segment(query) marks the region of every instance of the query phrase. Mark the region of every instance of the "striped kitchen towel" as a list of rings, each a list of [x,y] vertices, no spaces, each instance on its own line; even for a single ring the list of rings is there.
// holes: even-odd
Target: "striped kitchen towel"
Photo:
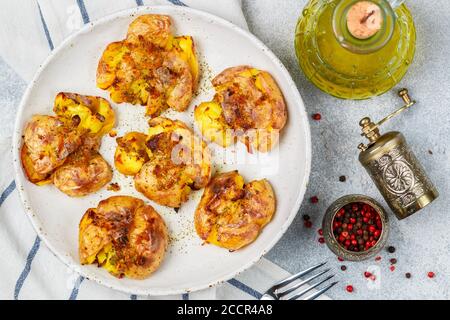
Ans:
[[[11,140],[12,129],[10,133],[0,135],[0,255],[2,259],[0,266],[0,299],[192,299],[258,299],[264,291],[276,281],[286,277],[290,274],[264,258],[249,270],[222,284],[210,289],[176,296],[150,297],[130,295],[107,288],[85,279],[74,272],[58,260],[35,233],[23,210],[13,178]],[[191,6],[221,16],[243,28],[247,27],[241,8],[240,0],[224,0],[218,1],[202,0],[34,0],[18,0],[14,1],[2,1],[0,5],[0,55],[17,73],[26,82],[30,81],[34,73],[45,58],[62,40],[85,24],[111,13],[136,6],[166,4]],[[9,112],[15,113],[16,109],[2,110],[1,127],[3,119],[12,119],[5,115]],[[1,88],[6,84],[0,83]]]

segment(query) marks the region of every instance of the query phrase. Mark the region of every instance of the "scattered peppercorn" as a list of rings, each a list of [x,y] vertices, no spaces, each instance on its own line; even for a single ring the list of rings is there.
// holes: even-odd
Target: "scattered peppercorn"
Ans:
[[[179,207],[175,207],[174,210],[177,214],[178,213],[180,208]]]
[[[319,228],[318,233],[321,237],[323,235],[323,231],[324,230],[320,229]]]
[[[312,226],[312,222],[309,220],[305,221],[304,222],[304,227],[309,228],[313,227]]]
[[[395,270],[395,266],[393,265],[392,265],[389,267],[390,271],[394,271]]]
[[[428,272],[427,275],[429,278],[434,278],[435,277],[435,273],[433,272]]]
[[[306,214],[305,214],[302,216],[304,221],[309,221],[310,220],[310,216]]]
[[[346,181],[346,177],[347,176],[343,175],[339,177],[339,181],[341,182],[345,182]]]
[[[325,241],[326,240],[322,237],[321,236],[318,240],[319,243],[323,244]]]
[[[346,271],[347,269],[348,268],[344,265],[343,265],[340,267],[342,271]]]
[[[434,153],[430,150],[428,150],[428,153],[431,155]]]
[[[411,273],[407,272],[406,274],[405,272],[405,277],[408,279],[412,278],[411,277]]]
[[[344,260],[344,259],[340,257],[336,257],[339,259],[337,260],[343,262]]]
[[[320,113],[314,113],[312,116],[313,119],[317,121],[321,120],[322,117]]]
[[[316,204],[314,203],[318,203],[319,200],[317,196],[314,196],[310,198],[311,203]]]
[[[389,253],[394,253],[396,251],[395,247],[391,246],[389,246],[387,250],[388,250]]]
[[[375,259],[375,261],[380,261],[381,260],[381,256],[377,256]]]
[[[397,263],[397,259],[393,258],[391,258],[390,261],[391,264],[396,264]]]
[[[346,291],[350,293],[354,291],[354,289],[352,285],[347,285],[346,287]]]
[[[371,275],[370,278],[370,280],[375,281],[376,280],[376,276],[375,275]]]
[[[373,274],[367,271],[365,273],[364,271],[364,276],[367,278],[371,277],[372,275]]]

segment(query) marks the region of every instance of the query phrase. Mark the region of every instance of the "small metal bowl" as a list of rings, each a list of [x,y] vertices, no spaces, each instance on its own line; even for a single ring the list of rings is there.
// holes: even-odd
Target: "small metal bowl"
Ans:
[[[355,194],[351,194],[340,198],[333,202],[328,208],[324,216],[322,224],[323,236],[327,245],[333,253],[345,260],[352,261],[362,261],[370,258],[376,255],[385,245],[387,241],[389,230],[388,218],[386,213],[382,206],[378,202],[371,198],[363,195]],[[380,236],[376,245],[365,251],[356,252],[347,250],[338,242],[334,235],[332,226],[336,213],[343,207],[348,204],[358,202],[367,204],[375,209],[375,210],[380,216],[382,224],[382,231]]]

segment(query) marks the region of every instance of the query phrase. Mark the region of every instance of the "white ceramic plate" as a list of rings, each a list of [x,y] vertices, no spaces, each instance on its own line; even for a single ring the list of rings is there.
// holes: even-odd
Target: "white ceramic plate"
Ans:
[[[13,144],[17,186],[26,211],[40,237],[53,252],[66,264],[82,275],[109,287],[133,294],[166,295],[198,290],[228,280],[257,261],[279,240],[290,224],[297,212],[303,198],[310,170],[310,134],[308,122],[301,97],[287,70],[268,48],[251,34],[218,17],[189,8],[173,6],[158,6],[154,7],[142,7],[117,13],[90,24],[63,42],[50,56],[42,66],[30,84],[19,107]],[[134,189],[131,179],[114,172],[113,182],[118,182],[122,189],[118,192],[103,190],[82,198],[70,198],[51,185],[39,187],[27,181],[20,166],[19,154],[24,126],[33,114],[51,114],[54,97],[60,90],[109,98],[109,93],[96,88],[96,71],[98,60],[107,44],[124,38],[129,24],[137,15],[147,13],[169,14],[173,21],[175,35],[189,34],[194,37],[203,72],[200,92],[186,113],[166,112],[165,116],[180,119],[191,125],[193,124],[193,109],[196,104],[211,98],[214,94],[210,82],[213,76],[230,66],[248,64],[270,72],[282,90],[288,107],[289,120],[282,134],[280,146],[267,155],[249,155],[241,143],[235,151],[221,155],[222,148],[210,145],[215,153],[215,170],[222,171],[236,169],[248,180],[267,178],[273,186],[277,199],[277,210],[271,223],[267,225],[256,241],[242,250],[232,252],[210,245],[203,245],[195,232],[193,224],[193,214],[203,190],[195,192],[177,213],[172,209],[157,205],[148,200],[164,218],[174,239],[159,270],[144,280],[117,279],[95,265],[80,266],[78,256],[78,224],[86,209],[96,206],[101,199],[120,194],[145,198]],[[124,104],[112,104],[118,116],[118,137],[131,130],[146,132],[147,126],[143,107]],[[116,140],[105,135],[101,149],[103,155],[112,165]]]

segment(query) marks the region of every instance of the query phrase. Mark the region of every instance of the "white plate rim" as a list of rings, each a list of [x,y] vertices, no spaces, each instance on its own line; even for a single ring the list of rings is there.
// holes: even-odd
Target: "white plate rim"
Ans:
[[[311,164],[311,142],[310,127],[303,100],[296,85],[287,69],[273,52],[260,40],[253,34],[222,18],[207,12],[183,6],[174,6],[158,5],[156,6],[143,6],[119,11],[86,24],[81,29],[67,37],[53,50],[39,67],[29,84],[20,102],[16,116],[12,143],[14,171],[16,185],[22,205],[32,225],[40,238],[55,256],[68,267],[85,278],[112,289],[130,294],[145,295],[173,295],[196,291],[212,287],[224,282],[247,270],[262,258],[280,239],[288,229],[299,210],[304,197],[310,176]],[[187,290],[177,289],[160,289],[129,287],[125,288],[106,283],[94,276],[87,274],[83,266],[74,264],[67,260],[64,255],[59,253],[48,239],[43,231],[42,225],[38,217],[31,208],[26,205],[28,197],[23,186],[24,182],[20,174],[22,169],[20,158],[20,150],[22,131],[20,124],[27,102],[36,82],[42,73],[60,51],[64,50],[68,44],[80,35],[91,31],[95,26],[107,23],[119,17],[135,14],[154,12],[161,13],[165,11],[199,15],[212,20],[236,32],[245,37],[259,49],[263,50],[277,66],[286,79],[289,86],[298,101],[297,107],[300,117],[304,119],[302,126],[305,137],[305,173],[296,197],[295,203],[288,217],[278,232],[274,236],[272,240],[266,244],[265,248],[256,258],[245,263],[239,268],[210,283],[193,286]]]

